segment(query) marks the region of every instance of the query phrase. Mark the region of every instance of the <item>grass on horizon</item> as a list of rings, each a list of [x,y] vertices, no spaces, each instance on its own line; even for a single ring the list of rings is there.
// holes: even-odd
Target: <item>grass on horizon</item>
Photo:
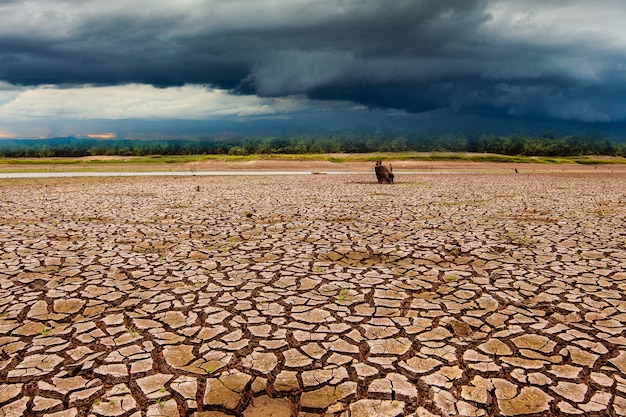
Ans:
[[[586,165],[601,164],[626,164],[626,157],[613,157],[585,156],[566,157],[528,156],[514,156],[495,154],[481,154],[442,152],[419,153],[415,152],[402,152],[398,153],[337,154],[266,154],[244,155],[162,155],[118,157],[111,159],[88,159],[74,157],[60,158],[0,158],[0,164],[15,165],[85,165],[138,164],[182,164],[199,162],[211,160],[241,162],[259,160],[308,161],[326,161],[335,163],[358,162],[373,162],[377,160],[390,161],[390,160],[441,161],[490,162],[529,163],[562,164],[582,164]]]

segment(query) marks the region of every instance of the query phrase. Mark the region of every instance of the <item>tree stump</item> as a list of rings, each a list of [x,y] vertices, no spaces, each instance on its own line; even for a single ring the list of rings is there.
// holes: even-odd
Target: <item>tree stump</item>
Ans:
[[[392,167],[390,163],[389,167],[382,165],[382,160],[376,161],[375,170],[376,176],[379,184],[394,184],[394,175],[392,171]]]

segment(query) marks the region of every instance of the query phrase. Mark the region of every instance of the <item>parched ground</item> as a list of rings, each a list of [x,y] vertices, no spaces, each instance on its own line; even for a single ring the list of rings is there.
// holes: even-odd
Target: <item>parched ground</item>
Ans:
[[[307,158],[297,159],[284,159],[279,156],[275,158],[259,156],[255,158],[233,159],[226,156],[185,163],[149,163],[141,162],[144,158],[115,156],[92,156],[77,158],[36,158],[24,160],[8,160],[0,161],[0,176],[5,173],[42,172],[46,173],[83,172],[154,172],[191,173],[223,172],[290,171],[323,173],[330,172],[369,172],[373,170],[374,163],[357,161],[335,162]],[[556,172],[607,174],[626,173],[626,161],[623,157],[593,156],[593,160],[605,162],[601,164],[554,163],[550,164],[535,162],[519,163],[505,162],[499,163],[453,160],[429,161],[405,159],[386,161],[385,164],[391,164],[396,171],[413,172],[453,172],[510,173],[516,170],[520,173],[558,173]],[[355,154],[326,154],[325,156],[341,160],[350,158]],[[377,157],[377,154],[360,154],[361,157]],[[434,155],[429,153],[417,154],[425,157]],[[476,154],[464,154],[470,156],[480,156]],[[174,162],[177,157],[171,157]],[[463,154],[450,154],[458,156]]]
[[[291,176],[2,180],[0,191],[0,416],[248,416],[401,416],[626,415],[626,173],[586,172],[397,175],[397,185],[376,185],[373,175],[313,175]]]

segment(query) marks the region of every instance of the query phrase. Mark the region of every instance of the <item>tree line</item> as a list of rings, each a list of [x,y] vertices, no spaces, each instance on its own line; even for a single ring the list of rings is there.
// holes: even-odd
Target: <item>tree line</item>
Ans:
[[[626,143],[613,141],[596,134],[577,135],[558,137],[552,134],[533,136],[513,135],[509,136],[462,134],[431,134],[406,131],[390,131],[366,132],[351,131],[335,133],[282,135],[244,135],[214,136],[198,139],[145,140],[115,139],[96,139],[71,137],[47,139],[17,139],[0,141],[0,157],[72,157],[106,155],[133,156],[162,155],[224,154],[239,155],[274,154],[349,153],[389,152],[461,152],[490,153],[517,156],[566,156],[599,155],[626,156]]]

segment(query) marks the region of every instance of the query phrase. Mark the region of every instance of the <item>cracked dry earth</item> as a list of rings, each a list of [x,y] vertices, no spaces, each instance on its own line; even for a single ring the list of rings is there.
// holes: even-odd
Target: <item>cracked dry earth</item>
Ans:
[[[92,417],[145,416],[409,416],[626,415],[626,226],[626,175],[550,174],[399,175],[397,185],[379,186],[372,176],[328,176],[34,180],[5,181],[0,187],[0,416]]]

